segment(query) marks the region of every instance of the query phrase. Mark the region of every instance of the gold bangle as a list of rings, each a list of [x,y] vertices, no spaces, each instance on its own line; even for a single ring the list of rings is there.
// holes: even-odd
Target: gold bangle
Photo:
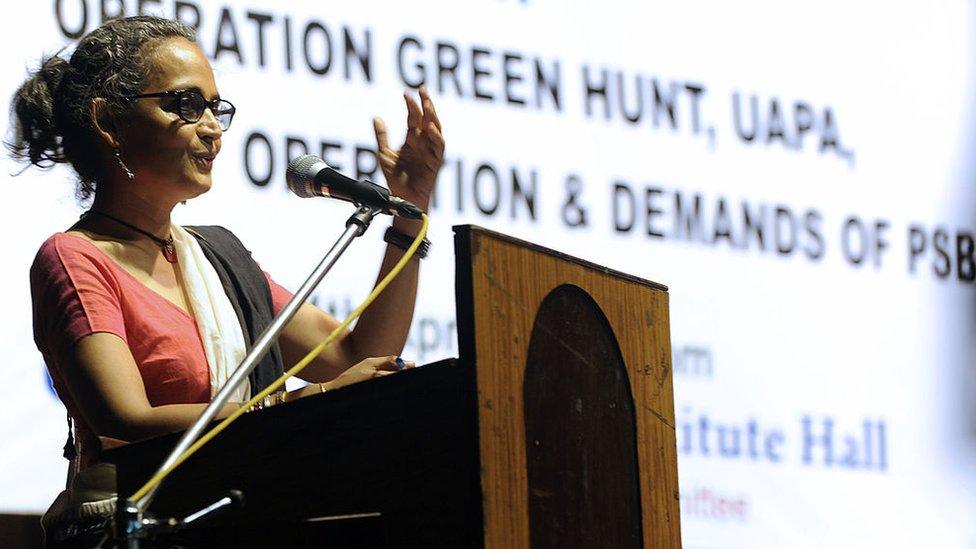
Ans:
[[[317,384],[319,388],[320,392],[320,394],[326,392],[325,385],[325,384],[320,382],[320,383]]]

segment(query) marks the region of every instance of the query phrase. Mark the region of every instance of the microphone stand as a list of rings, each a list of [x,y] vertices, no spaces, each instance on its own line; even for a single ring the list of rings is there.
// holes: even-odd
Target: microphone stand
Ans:
[[[291,319],[354,239],[364,234],[374,217],[384,210],[362,205],[347,221],[345,231],[298,290],[272,322],[261,334],[255,344],[201,415],[183,435],[157,470],[156,474],[166,469],[203,434],[204,430],[228,401],[231,395],[267,353],[284,327]],[[159,487],[159,483],[138,500],[127,498],[118,500],[115,521],[115,536],[127,549],[139,549],[142,540],[147,539],[157,532],[172,532],[174,524],[188,525],[214,512],[226,509],[230,503],[223,503],[226,497],[181,521],[173,519],[161,521],[147,515],[146,511]]]

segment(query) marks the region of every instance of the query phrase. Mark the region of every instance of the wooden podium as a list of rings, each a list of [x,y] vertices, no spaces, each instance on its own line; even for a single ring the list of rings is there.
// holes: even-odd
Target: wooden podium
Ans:
[[[667,288],[474,226],[455,227],[457,316],[460,357],[246,415],[180,467],[162,486],[150,512],[164,516],[183,515],[236,488],[247,498],[243,510],[175,536],[172,541],[190,547],[681,547]],[[105,459],[117,463],[120,493],[132,493],[153,471],[177,438],[173,435],[132,444],[106,453]]]

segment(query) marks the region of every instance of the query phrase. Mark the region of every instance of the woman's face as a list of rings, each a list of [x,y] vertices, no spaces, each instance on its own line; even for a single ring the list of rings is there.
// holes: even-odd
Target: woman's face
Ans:
[[[120,122],[121,158],[135,175],[134,186],[140,194],[149,193],[151,199],[174,203],[200,195],[210,189],[213,160],[220,150],[222,131],[211,110],[207,107],[199,121],[190,124],[177,115],[177,99],[173,96],[135,99],[131,112]],[[211,66],[202,52],[194,43],[182,38],[172,38],[160,42],[152,52],[154,70],[150,74],[141,94],[177,90],[198,89],[209,102],[219,97]]]

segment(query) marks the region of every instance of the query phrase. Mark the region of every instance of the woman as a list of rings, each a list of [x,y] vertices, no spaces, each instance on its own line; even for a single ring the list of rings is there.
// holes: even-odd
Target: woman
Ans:
[[[13,100],[18,135],[13,151],[39,167],[66,161],[78,172],[81,197],[94,197],[89,211],[66,232],[53,235],[41,247],[31,271],[35,339],[75,428],[75,441],[65,447],[72,459],[67,486],[43,519],[49,543],[87,545],[114,505],[114,471],[98,461],[99,437],[131,441],[189,427],[241,359],[248,344],[291,295],[256,268],[246,251],[228,231],[217,228],[184,229],[171,223],[172,208],[207,191],[212,184],[211,169],[236,109],[220,97],[209,62],[196,44],[193,32],[179,23],[152,17],[134,17],[111,21],[82,38],[69,61],[53,56],[18,91]],[[415,300],[419,260],[414,260],[348,331],[301,374],[311,385],[289,398],[319,392],[397,371],[405,365],[396,357],[405,343]],[[382,120],[373,121],[380,162],[391,191],[426,210],[443,157],[444,141],[431,98],[421,89],[420,104],[406,94],[408,131],[401,149],[391,149]],[[339,324],[334,318],[307,303],[283,331],[279,345],[238,394],[239,402],[264,387],[283,368],[295,363]],[[379,275],[383,277],[403,254],[402,246],[419,232],[419,222],[395,218]],[[220,412],[225,417],[241,404],[232,402]],[[251,270],[258,276],[237,275]]]

